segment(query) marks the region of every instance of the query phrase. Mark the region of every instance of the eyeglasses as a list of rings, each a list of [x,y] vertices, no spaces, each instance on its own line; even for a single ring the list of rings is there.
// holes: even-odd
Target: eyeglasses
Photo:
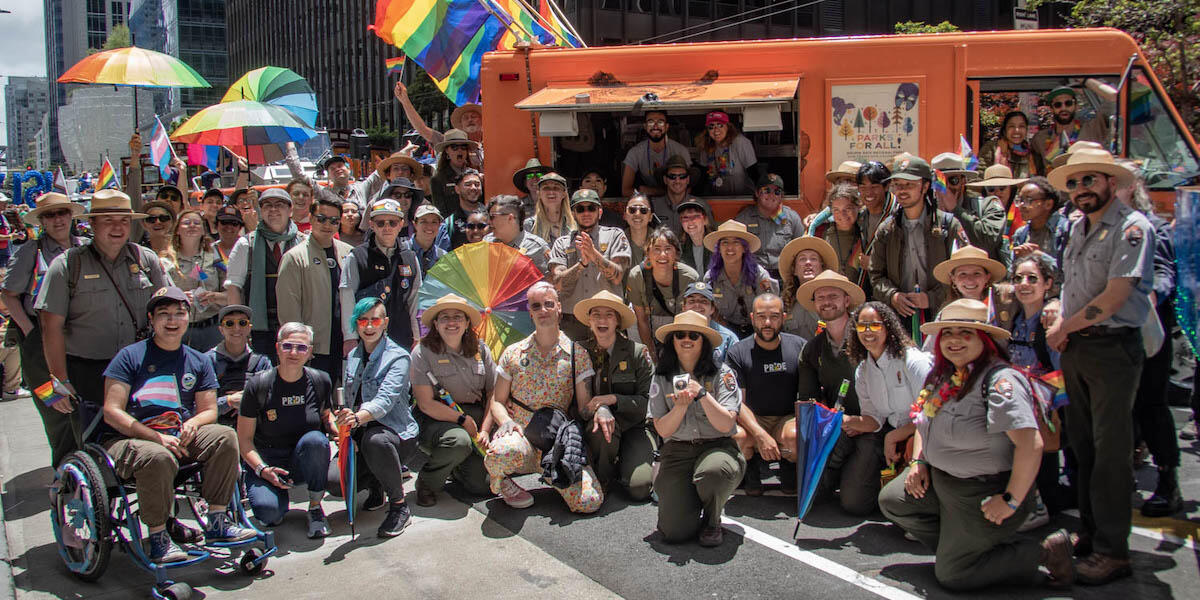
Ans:
[[[718,128],[718,127],[722,128],[726,127],[726,124],[722,123],[714,123],[706,125],[706,129],[708,130],[712,130]]]
[[[650,208],[642,206],[630,206],[625,209],[628,214],[644,214],[642,215],[650,214],[651,212]]]
[[[1045,198],[1033,198],[1026,196],[1018,196],[1013,202],[1019,205],[1031,205],[1037,202],[1045,201]]]
[[[372,219],[372,224],[378,228],[396,228],[400,227],[402,220],[400,219]]]
[[[1056,101],[1052,103],[1053,108],[1068,108],[1076,106],[1076,102],[1073,98],[1060,101]]]
[[[665,175],[665,179],[674,180],[681,180],[690,178],[689,174],[685,173],[680,174],[680,173],[669,173]]]
[[[169,222],[173,220],[171,216],[163,214],[156,215],[150,215],[145,218],[145,221],[149,223],[165,223]]]
[[[291,342],[282,342],[278,345],[282,351],[286,353],[305,354],[311,349],[311,345],[305,343]]]
[[[329,225],[336,225],[340,223],[340,217],[320,215],[313,215],[312,219],[315,223]]]
[[[961,184],[963,180],[963,177],[959,175],[952,175],[947,178],[947,184],[953,186],[957,186]]]
[[[466,223],[464,226],[466,229],[474,231],[487,229],[488,224],[484,223]]]
[[[672,333],[675,340],[687,340],[696,341],[701,338],[701,334],[697,332],[693,331],[676,331]]]
[[[453,324],[466,322],[467,317],[462,314],[447,315],[449,314],[441,314],[436,319],[437,322],[441,324]]]
[[[646,125],[657,126],[661,126],[665,125],[668,121],[661,119],[648,120],[644,121]]]
[[[41,217],[45,219],[55,219],[64,217],[71,216],[72,212],[70,209],[62,209],[58,210],[42,213]]]
[[[592,212],[596,212],[600,208],[594,204],[587,203],[589,204],[578,204],[571,209],[577,213]]]
[[[547,300],[543,302],[536,302],[530,303],[529,307],[531,311],[552,310],[557,307],[557,302],[551,300]]]
[[[222,325],[227,328],[240,327],[246,327],[250,325],[250,321],[247,319],[227,319],[222,321]]]
[[[877,321],[868,322],[865,321],[856,323],[855,328],[858,333],[868,332],[881,332],[884,328],[883,322]]]
[[[1028,274],[1026,275],[1014,275],[1013,278],[1014,282],[1019,283],[1027,282],[1032,284],[1036,284],[1041,280],[1039,276],[1035,274]]]
[[[390,194],[390,198],[398,200],[403,199],[410,199],[414,198],[414,194],[411,192],[394,192]]]
[[[511,213],[489,213],[488,216],[489,221],[493,221],[502,217],[507,216],[516,216]]]
[[[381,327],[385,318],[381,318],[383,317],[367,318],[363,317],[356,320],[357,327],[366,327],[368,326],[376,328]]]
[[[1065,183],[1066,190],[1073,191],[1081,184],[1084,188],[1091,188],[1096,182],[1098,178],[1093,175],[1086,175],[1078,179],[1068,179]]]

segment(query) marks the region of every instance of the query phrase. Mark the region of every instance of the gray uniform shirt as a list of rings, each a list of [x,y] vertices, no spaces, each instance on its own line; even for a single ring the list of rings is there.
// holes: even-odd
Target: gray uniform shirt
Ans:
[[[19,246],[9,260],[3,279],[3,290],[19,295],[26,313],[36,324],[37,314],[34,305],[36,299],[33,293],[34,282],[38,275],[44,275],[55,258],[66,250],[49,236],[44,236],[36,240],[31,240]],[[71,246],[81,245],[84,239],[71,236]],[[39,261],[39,241],[41,257]]]
[[[754,297],[762,293],[768,292],[779,295],[779,285],[760,264],[754,282],[741,281],[736,287],[730,280],[723,268],[714,281],[707,281],[712,288],[716,310],[726,323],[735,327],[746,327],[750,325],[750,319],[749,315],[752,309]]]
[[[561,297],[563,313],[569,313],[579,300],[590,298],[603,289],[621,297],[623,291],[621,282],[613,283],[604,276],[594,261],[585,267],[573,286],[565,285]],[[622,230],[611,227],[597,225],[593,230],[593,242],[598,252],[607,259],[613,261],[624,258],[627,266],[631,258],[631,249],[627,238]],[[572,267],[579,262],[579,252],[572,242],[572,235],[563,235],[556,239],[550,253],[549,263],[552,270],[556,266]]]
[[[1073,223],[1063,259],[1063,272],[1065,276],[1062,292],[1062,313],[1065,318],[1077,313],[1102,292],[1110,279],[1133,278],[1137,280],[1135,288],[1114,315],[1097,325],[1113,327],[1141,327],[1146,321],[1150,308],[1148,294],[1153,288],[1153,254],[1156,241],[1154,229],[1146,217],[1114,198],[1106,209],[1098,225],[1087,229],[1089,221],[1086,217]]]
[[[809,311],[796,301],[792,306],[783,327],[784,332],[800,336],[807,341],[813,338],[819,321],[819,316]]]
[[[681,441],[706,440],[733,436],[737,426],[728,431],[717,430],[709,421],[698,398],[688,406],[681,424],[667,440]],[[733,370],[727,365],[721,364],[717,375],[700,382],[706,391],[711,394],[720,406],[735,413],[739,412],[741,404],[737,380]],[[665,416],[674,406],[674,401],[666,396],[673,392],[672,383],[672,376],[655,375],[651,383],[649,394],[649,414],[651,418],[659,419]]]
[[[971,389],[957,400],[945,403],[933,417],[918,419],[917,428],[922,437],[924,457],[930,465],[958,478],[967,478],[998,474],[1012,470],[1014,445],[1005,432],[1014,430],[1038,428],[1034,413],[1032,392],[1025,377],[1010,367],[996,369],[1002,363],[997,361],[985,367],[984,375],[972,384]],[[984,380],[990,374],[991,381]]]
[[[662,167],[673,156],[680,156],[690,161],[690,155],[688,147],[667,137],[665,147],[660,151],[651,150],[649,139],[645,139],[631,147],[623,161],[624,165],[631,168],[647,180],[657,181],[654,176],[656,170]],[[661,182],[657,183],[661,187]]]
[[[634,266],[630,271],[626,281],[626,292],[625,299],[635,307],[641,307],[649,310],[651,328],[657,331],[658,327],[671,322],[676,314],[681,313],[682,303],[680,296],[693,283],[701,279],[698,273],[686,264],[678,262],[672,276],[672,282],[664,286],[657,284],[650,269],[643,269],[643,265]],[[652,288],[648,289],[645,284],[648,277],[663,299],[661,303]]]
[[[428,385],[434,388],[435,400],[441,400],[436,396],[439,385],[459,404],[476,404],[486,400],[494,388],[496,374],[494,361],[486,344],[481,343],[479,353],[474,357],[466,357],[460,352],[435,353],[423,344],[418,344],[411,354],[411,365],[410,380],[412,385]]]
[[[70,276],[66,253],[60,254],[50,265],[35,304],[35,308],[66,317],[64,329],[67,355],[88,359],[111,359],[122,348],[135,342],[137,332],[149,324],[145,305],[157,289],[173,284],[157,257],[149,249],[127,243],[112,264],[103,259],[99,252],[84,246],[70,258],[79,261],[79,275],[73,295],[70,291]],[[128,308],[105,272],[106,268],[130,304]],[[142,253],[140,263],[134,252]]]
[[[545,275],[549,275],[549,264],[548,264],[550,248],[548,243],[540,237],[525,231],[519,231],[512,243],[508,245],[519,250],[531,259],[536,267]],[[495,237],[494,233],[489,233],[484,237],[484,241],[490,242],[503,243]]]
[[[904,231],[902,266],[899,284],[902,289],[910,291],[916,291],[918,284],[922,290],[929,290],[929,277],[932,271],[932,265],[927,265],[927,250],[925,237],[922,232],[929,228],[929,210],[924,210],[920,217],[914,220],[901,216],[901,225]]]
[[[805,230],[801,217],[791,208],[783,206],[778,224],[773,218],[763,216],[755,205],[744,207],[734,219],[746,225],[748,232],[758,236],[762,244],[760,248],[755,254],[755,259],[773,275],[778,273],[778,263],[780,254],[784,246],[793,239],[804,234]]]

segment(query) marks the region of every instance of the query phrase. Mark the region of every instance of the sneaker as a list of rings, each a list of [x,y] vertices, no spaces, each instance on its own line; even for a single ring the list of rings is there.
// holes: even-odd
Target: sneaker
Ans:
[[[368,495],[363,504],[363,510],[368,511],[375,511],[384,507],[388,503],[381,486],[377,483],[373,483],[369,488]]]
[[[1087,585],[1101,585],[1117,579],[1130,576],[1132,572],[1130,560],[1113,557],[1096,552],[1094,552],[1086,558],[1078,562],[1075,567],[1078,582]]]
[[[3,400],[13,400],[29,398],[31,397],[31,393],[27,390],[23,388],[17,388],[16,390],[3,392]]]
[[[186,525],[175,518],[172,517],[167,520],[166,530],[173,541],[179,544],[195,544],[199,545],[204,543],[204,536],[201,530]]]
[[[331,534],[330,530],[326,523],[326,517],[320,505],[315,507],[311,507],[306,511],[307,523],[307,537],[314,539],[323,538]]]
[[[1031,531],[1039,528],[1049,523],[1049,513],[1039,493],[1035,490],[1035,509],[1031,511],[1024,522],[1017,530],[1020,533]]]
[[[188,554],[172,541],[166,530],[149,534],[148,538],[150,547],[148,556],[151,561],[157,563],[171,563],[184,561],[190,558]]]
[[[1196,440],[1198,436],[1198,424],[1196,420],[1189,420],[1182,428],[1179,434],[1180,439],[1191,441],[1192,440]]]
[[[1182,500],[1177,477],[1177,472],[1175,468],[1159,469],[1159,476],[1154,494],[1142,504],[1141,511],[1143,516],[1154,518],[1169,516],[1182,510]]]
[[[532,506],[534,502],[533,496],[510,478],[506,477],[500,482],[500,494],[506,504],[513,508],[523,509]]]
[[[246,540],[256,537],[257,533],[252,529],[242,527],[232,522],[227,513],[222,512],[209,512],[208,517],[208,526],[203,533],[208,543],[218,542],[237,542]]]
[[[1046,568],[1050,576],[1050,585],[1054,587],[1065,587],[1071,585],[1075,577],[1074,567],[1072,563],[1072,548],[1069,533],[1064,529],[1060,529],[1045,538],[1041,543],[1042,550],[1040,564]]]
[[[384,519],[377,531],[378,538],[389,538],[399,536],[410,522],[411,516],[407,503],[401,503],[397,504],[393,503],[389,507]]]

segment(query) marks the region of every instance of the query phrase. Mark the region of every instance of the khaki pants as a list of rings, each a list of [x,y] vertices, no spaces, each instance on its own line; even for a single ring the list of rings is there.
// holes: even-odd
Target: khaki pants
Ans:
[[[610,441],[606,441],[602,432],[593,430],[595,421],[589,421],[584,426],[584,431],[598,480],[606,490],[614,479],[628,490],[630,497],[636,501],[643,501],[649,497],[652,485],[652,467],[653,453],[656,447],[656,440],[647,423],[635,425],[623,431],[615,428]]]
[[[721,438],[698,443],[666,440],[660,451],[660,467],[654,486],[659,498],[658,529],[668,543],[684,542],[695,538],[703,527],[720,527],[723,507],[745,472],[746,462],[732,438]]]
[[[417,476],[417,485],[434,492],[442,491],[448,478],[452,478],[463,486],[469,493],[482,496],[490,494],[487,471],[484,467],[483,457],[476,451],[472,440],[464,428],[453,422],[437,421],[418,411],[416,415],[420,429],[418,438],[420,446],[430,457]],[[478,425],[483,422],[485,407],[483,403],[460,405],[466,414],[471,416]]]
[[[118,477],[135,479],[142,522],[148,527],[157,527],[165,524],[174,499],[174,480],[179,468],[179,462],[167,448],[155,442],[128,438],[107,440],[104,445],[113,458]],[[200,427],[186,447],[187,457],[203,464],[201,496],[211,505],[224,506],[230,504],[239,474],[237,437],[233,429],[222,425],[211,424]]]

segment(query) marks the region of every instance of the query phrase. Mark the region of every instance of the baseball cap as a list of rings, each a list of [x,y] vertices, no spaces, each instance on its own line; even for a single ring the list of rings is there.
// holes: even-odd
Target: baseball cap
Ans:
[[[768,173],[759,178],[756,189],[760,189],[771,185],[776,186],[783,190],[785,189],[782,177],[777,174],[772,173]]]
[[[244,225],[244,222],[238,209],[232,205],[224,205],[219,208],[215,218],[218,223],[224,222],[231,223],[235,223],[239,225]]]
[[[584,203],[591,203],[599,205],[601,204],[599,197],[596,191],[591,189],[584,188],[576,191],[571,198],[571,206],[573,206]]]
[[[698,294],[706,298],[710,302],[714,302],[714,297],[711,286],[702,281],[697,281],[689,285],[681,297],[686,298],[692,295]]]
[[[393,199],[385,197],[372,202],[368,211],[368,218],[372,219],[377,216],[386,215],[397,216],[404,220],[405,216],[399,203]]]
[[[218,314],[218,319],[222,320],[230,314],[237,313],[245,314],[249,319],[253,319],[252,311],[248,306],[237,304],[233,304],[222,307]]]
[[[183,303],[185,307],[190,308],[190,302],[185,294],[180,288],[173,286],[169,286],[158,289],[147,302],[146,307],[147,313],[151,313],[158,305],[168,303]]]
[[[292,204],[292,198],[284,189],[278,188],[269,188],[261,193],[258,200],[260,207],[267,199],[273,199],[285,201],[290,205]]]
[[[1077,97],[1076,91],[1072,88],[1068,86],[1059,86],[1052,89],[1043,96],[1043,99],[1048,105],[1054,97],[1065,94],[1069,95],[1073,98]]]
[[[200,201],[202,201],[210,197],[215,197],[224,203],[225,197],[221,190],[217,188],[208,188],[204,193]]]
[[[891,176],[884,182],[896,179],[902,179],[912,181],[927,181],[931,179],[932,175],[932,170],[928,162],[918,157],[904,158],[896,163]]]
[[[548,182],[556,182],[567,188],[567,180],[561,175],[555,172],[551,172],[541,177],[538,181],[538,185],[539,187]]]
[[[340,154],[332,154],[322,159],[318,164],[319,169],[327,169],[332,164],[336,162],[340,162],[344,164],[348,164],[348,159],[344,156]]]
[[[423,204],[418,206],[413,220],[417,220],[426,215],[435,215],[440,219],[445,219],[443,217],[436,207],[431,204]]]

